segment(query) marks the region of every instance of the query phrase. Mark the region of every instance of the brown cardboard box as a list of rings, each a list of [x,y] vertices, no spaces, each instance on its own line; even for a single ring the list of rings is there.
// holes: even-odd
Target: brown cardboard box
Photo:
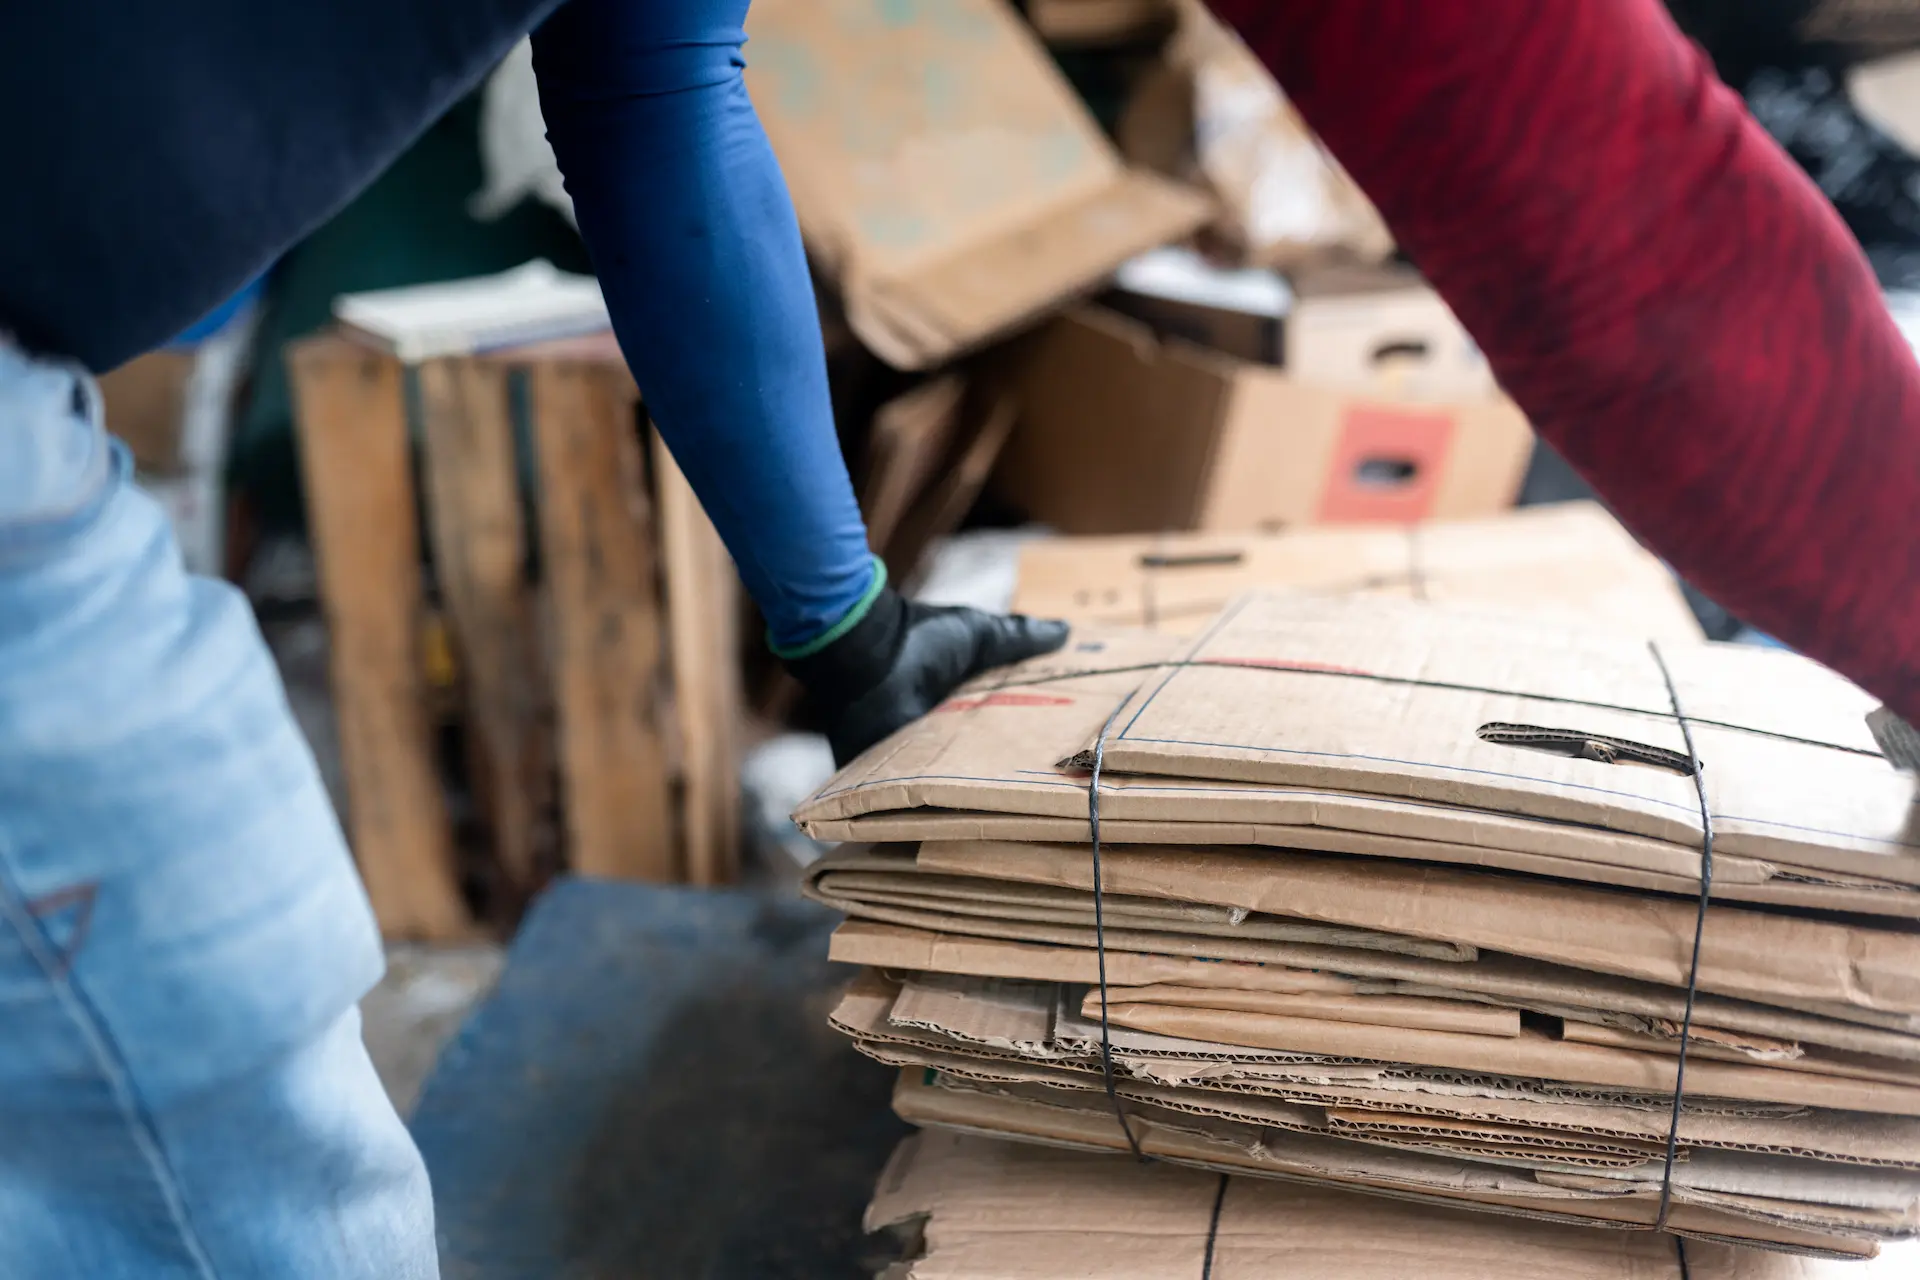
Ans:
[[[870,538],[896,583],[911,583],[929,547],[958,528],[988,480],[1013,425],[1017,404],[1005,375],[991,360],[982,360],[968,372],[941,375],[883,405],[875,415],[870,433],[868,464],[859,495]]]
[[[1052,43],[1067,45],[1101,45],[1148,39],[1167,30],[1175,20],[1171,0],[1029,0],[1026,11],[1029,20],[1042,38]]]
[[[1208,216],[1211,202],[1195,190],[1125,167],[1026,25],[1000,0],[954,0],[938,5],[888,5],[869,0],[761,0],[749,16],[749,87],[784,171],[810,250],[844,296],[849,323],[864,343],[897,368],[926,368],[982,343],[1094,287],[1126,258],[1190,232]]]
[[[1279,365],[1283,322],[1294,301],[1291,288],[1279,274],[1263,268],[1228,269],[1211,264],[1189,247],[1167,246],[1131,259],[1117,271],[1113,288],[1101,300],[1105,306],[1148,325],[1156,333],[1256,364]]]
[[[188,388],[198,361],[195,352],[163,350],[141,355],[99,378],[107,428],[126,443],[141,469],[168,474],[180,468]]]
[[[1871,1263],[1801,1259],[1691,1240],[1684,1271],[1672,1239],[1651,1233],[1600,1232],[1555,1223],[1494,1219],[1436,1205],[1386,1200],[1331,1188],[1249,1178],[1227,1181],[1197,1170],[927,1130],[904,1141],[882,1175],[866,1217],[867,1230],[917,1223],[925,1251],[892,1274],[900,1280],[1061,1280],[1074,1275],[1128,1280],[1191,1280],[1205,1271],[1208,1235],[1214,1236],[1210,1271],[1215,1280],[1246,1280],[1278,1274],[1301,1280],[1478,1280],[1496,1276],[1530,1280],[1875,1280],[1895,1280],[1920,1270],[1920,1245],[1893,1246]]]
[[[1249,590],[1290,589],[1318,594],[1384,595],[1455,604],[1480,603],[1661,640],[1701,640],[1703,633],[1671,574],[1598,504],[1580,502],[1528,508],[1479,519],[1400,525],[1313,526],[1270,534],[1165,534],[1033,540],[1022,547],[1013,610],[1033,616],[1058,618],[1080,626],[1138,626],[1184,636],[1199,630],[1235,597]]]
[[[1002,491],[1036,518],[1070,534],[1213,530],[1270,530],[1294,524],[1364,521],[1408,521],[1485,515],[1511,505],[1530,455],[1533,437],[1522,413],[1504,398],[1439,403],[1400,393],[1324,386],[1177,342],[1161,342],[1144,326],[1109,312],[1086,308],[1055,320],[1036,337],[1022,387],[1022,413],[997,476]]]
[[[1437,293],[1410,267],[1324,267],[1294,273],[1295,300],[1286,325],[1284,365],[1292,376],[1359,389],[1391,384],[1426,399],[1483,399],[1499,393],[1483,354]]]
[[[1118,129],[1128,159],[1205,184],[1218,198],[1222,212],[1212,228],[1216,240],[1247,264],[1285,268],[1330,257],[1366,262],[1380,261],[1392,251],[1392,237],[1365,195],[1321,146],[1259,59],[1198,0],[1173,0],[1179,23],[1161,64],[1137,88]]]

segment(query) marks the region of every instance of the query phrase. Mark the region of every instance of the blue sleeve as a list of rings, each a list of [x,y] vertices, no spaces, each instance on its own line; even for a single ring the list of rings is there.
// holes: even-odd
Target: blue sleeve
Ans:
[[[744,86],[742,49],[747,0],[570,0],[533,35],[543,115],[624,353],[663,437],[716,526],[765,618],[776,650],[802,649],[850,622],[880,584],[832,421],[818,317],[797,224],[782,175]]]

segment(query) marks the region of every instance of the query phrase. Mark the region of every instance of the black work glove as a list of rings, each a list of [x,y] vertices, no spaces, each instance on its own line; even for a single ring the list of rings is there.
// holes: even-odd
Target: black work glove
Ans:
[[[930,606],[908,601],[888,586],[854,627],[815,654],[786,661],[787,668],[807,689],[821,709],[837,767],[943,701],[956,687],[984,671],[1051,652],[1065,643],[1069,629],[1066,623],[990,614],[972,608]]]

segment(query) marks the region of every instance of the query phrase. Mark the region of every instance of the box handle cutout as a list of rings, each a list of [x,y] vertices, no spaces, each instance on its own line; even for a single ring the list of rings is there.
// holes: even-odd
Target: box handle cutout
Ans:
[[[1237,566],[1244,561],[1244,553],[1236,550],[1215,552],[1199,552],[1183,554],[1142,553],[1138,558],[1138,566],[1143,569],[1166,569]]]
[[[1370,363],[1377,365],[1384,364],[1391,360],[1398,359],[1425,360],[1431,356],[1431,347],[1425,340],[1415,339],[1399,339],[1378,344],[1371,352]]]
[[[1412,484],[1419,475],[1419,464],[1412,459],[1401,457],[1366,457],[1355,466],[1354,481],[1361,487],[1374,490],[1399,488]]]
[[[1694,772],[1693,764],[1685,754],[1629,740],[1571,730],[1495,722],[1482,725],[1476,735],[1486,742],[1519,747],[1558,756],[1612,764],[1631,764],[1649,766],[1690,778]]]

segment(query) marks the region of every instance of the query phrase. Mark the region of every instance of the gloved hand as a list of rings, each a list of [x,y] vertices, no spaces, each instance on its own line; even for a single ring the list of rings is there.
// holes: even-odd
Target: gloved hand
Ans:
[[[958,686],[983,671],[1052,652],[1065,642],[1069,629],[1066,623],[990,614],[972,608],[930,606],[906,600],[888,586],[856,625],[815,654],[787,660],[786,667],[821,705],[836,766],[845,764],[860,752],[936,706]]]

